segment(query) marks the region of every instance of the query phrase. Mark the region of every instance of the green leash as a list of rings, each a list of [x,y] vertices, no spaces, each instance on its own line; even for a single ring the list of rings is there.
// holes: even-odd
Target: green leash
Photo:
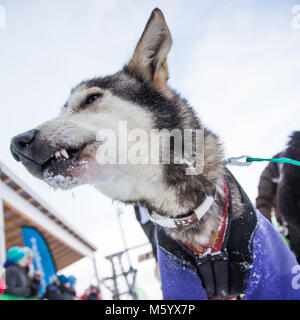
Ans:
[[[294,159],[284,158],[273,158],[269,159],[259,158],[250,158],[250,157],[245,160],[248,162],[258,162],[265,161],[281,163],[287,163],[295,165],[300,166],[300,161],[292,160]]]
[[[284,158],[251,158],[253,157],[242,155],[244,156],[230,158],[224,163],[228,165],[243,166],[248,166],[252,164],[254,162],[260,162],[264,161],[280,163],[288,163],[293,165],[300,166],[300,161],[292,160],[294,159]],[[282,227],[280,223],[278,222],[277,221],[277,226],[275,226],[276,230],[280,233],[283,238],[283,239],[289,246],[290,242],[283,233],[279,231]]]
[[[288,163],[294,165],[300,166],[300,161],[292,160],[294,159],[284,158],[251,158],[253,157],[243,155],[243,156],[238,157],[234,157],[227,159],[226,164],[230,165],[241,166],[248,166],[252,164],[252,162],[260,162],[264,161],[280,163]]]

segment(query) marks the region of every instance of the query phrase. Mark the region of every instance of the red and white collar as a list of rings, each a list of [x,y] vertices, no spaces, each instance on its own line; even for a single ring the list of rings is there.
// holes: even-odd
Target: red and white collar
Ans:
[[[224,178],[224,192],[226,197],[225,200],[225,205],[223,214],[220,218],[220,221],[219,226],[216,230],[212,231],[209,241],[204,245],[199,245],[195,246],[188,243],[184,243],[186,246],[196,254],[200,256],[205,256],[208,254],[216,254],[221,252],[219,251],[221,251],[228,227],[229,215],[229,195],[228,186],[226,181]]]
[[[180,218],[171,218],[162,216],[153,211],[150,217],[151,221],[154,223],[166,228],[182,228],[188,226],[189,226],[200,220],[207,213],[211,206],[214,201],[214,197],[212,196],[207,196],[200,206],[193,210],[193,214],[190,215],[186,217]]]

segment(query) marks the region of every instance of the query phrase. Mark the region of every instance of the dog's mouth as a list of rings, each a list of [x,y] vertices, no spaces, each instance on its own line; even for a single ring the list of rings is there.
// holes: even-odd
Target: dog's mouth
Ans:
[[[73,164],[79,160],[80,156],[83,151],[88,145],[92,144],[92,142],[90,143],[84,144],[81,146],[77,148],[73,148],[61,149],[59,151],[55,151],[50,157],[42,166],[42,173],[43,171],[51,169],[51,170],[60,168],[63,169],[63,168],[68,169]]]
[[[11,147],[12,153],[17,161],[21,161],[26,168],[35,176],[45,181],[54,187],[61,187],[60,183],[65,181],[74,182],[76,179],[79,180],[88,167],[89,163],[95,156],[97,150],[101,142],[95,140],[91,140],[79,146],[62,148],[47,148],[46,144],[42,144],[38,147],[31,151],[31,153],[24,153],[14,147]]]
[[[84,144],[79,147],[75,148],[71,148],[61,149],[53,153],[49,159],[42,165],[41,171],[42,179],[54,188],[67,189],[75,184],[80,184],[81,182],[83,173],[87,170],[89,166],[89,162],[94,156],[94,154],[99,147],[100,143],[94,140]]]
[[[88,162],[83,159],[90,155],[91,152],[99,146],[99,143],[94,140],[83,144],[79,147],[73,148],[75,147],[61,149],[54,152],[46,162],[42,166],[41,170],[43,175],[46,172],[50,173],[53,175],[61,174],[62,175],[69,175],[67,173],[84,166]]]

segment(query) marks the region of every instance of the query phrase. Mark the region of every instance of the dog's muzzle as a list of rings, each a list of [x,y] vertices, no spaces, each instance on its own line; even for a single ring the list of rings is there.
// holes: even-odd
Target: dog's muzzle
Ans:
[[[12,138],[10,148],[12,154],[15,160],[22,163],[28,170],[29,172],[38,177],[41,177],[43,165],[47,162],[53,153],[53,151],[44,144],[39,138],[39,130],[31,130],[24,133],[18,135]]]

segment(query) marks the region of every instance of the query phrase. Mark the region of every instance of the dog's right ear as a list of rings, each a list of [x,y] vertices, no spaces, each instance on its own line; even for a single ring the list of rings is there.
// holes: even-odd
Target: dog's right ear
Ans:
[[[167,87],[168,74],[167,57],[172,45],[172,39],[163,14],[160,9],[155,8],[152,12],[144,31],[136,47],[132,58],[126,67],[131,71],[139,74],[146,80],[152,83],[158,90],[164,91]]]

